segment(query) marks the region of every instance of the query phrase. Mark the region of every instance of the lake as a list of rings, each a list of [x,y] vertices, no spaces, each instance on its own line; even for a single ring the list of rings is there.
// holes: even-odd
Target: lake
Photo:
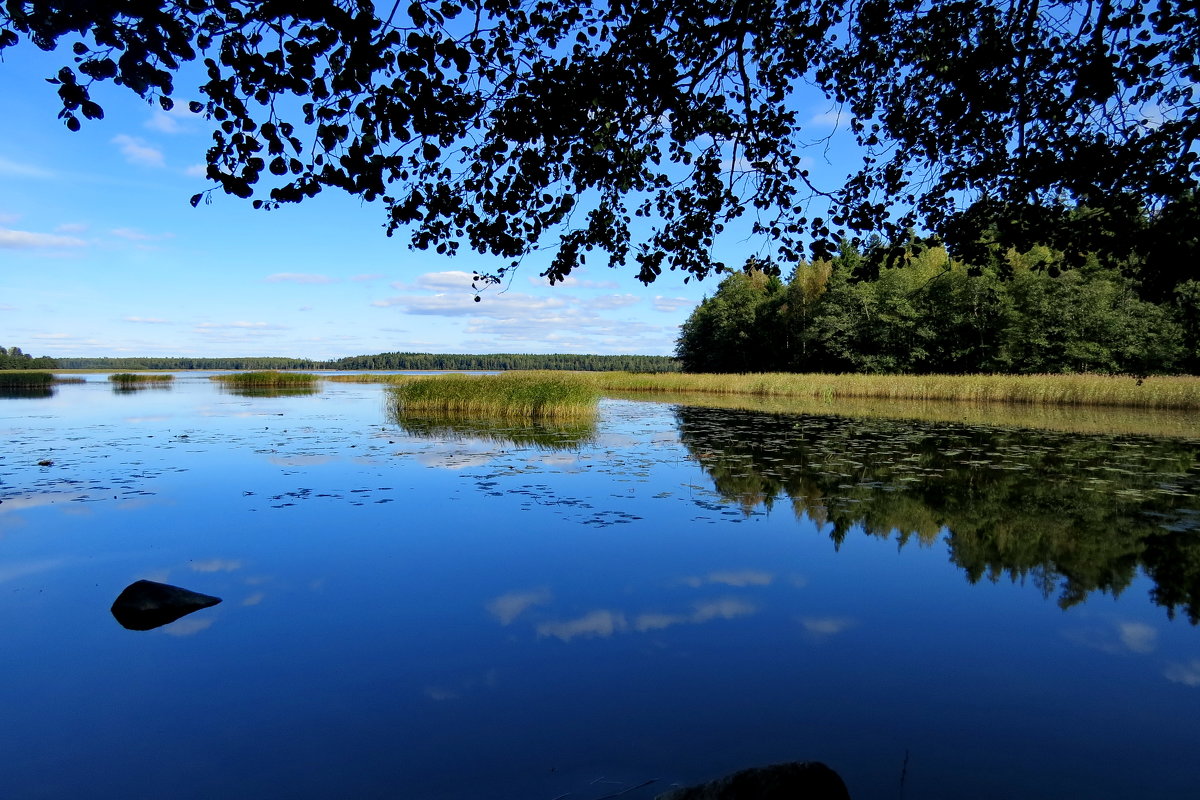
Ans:
[[[383,386],[327,383],[316,394],[245,396],[223,393],[203,375],[182,373],[171,388],[117,392],[98,374],[44,396],[0,396],[0,631],[0,796],[16,798],[492,798],[526,800],[641,798],[747,767],[789,760],[822,760],[840,773],[855,798],[1195,798],[1200,784],[1200,439],[1042,432],[976,424],[770,413],[606,398],[595,424],[547,426],[390,418]],[[144,578],[220,597],[223,602],[149,631],[125,630],[109,611],[121,589]]]

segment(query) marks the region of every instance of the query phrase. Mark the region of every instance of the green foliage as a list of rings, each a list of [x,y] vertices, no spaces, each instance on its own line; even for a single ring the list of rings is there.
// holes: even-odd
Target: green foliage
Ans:
[[[14,347],[10,348],[0,347],[0,370],[54,369],[60,366],[55,359],[44,356],[35,359],[30,354],[24,353],[20,347]]]
[[[702,302],[683,325],[676,347],[685,370],[705,372],[777,371],[948,374],[1007,372],[1031,374],[1084,372],[1143,375],[1180,372],[1195,364],[1197,284],[1181,284],[1175,305],[1155,304],[1137,297],[1135,281],[1114,269],[1103,269],[1094,261],[1069,269],[1062,254],[1041,246],[1022,254],[1008,250],[1001,263],[978,269],[953,260],[942,246],[908,246],[886,258],[865,257],[848,245],[831,262],[800,263],[781,290],[756,272],[727,276],[714,296]]]
[[[901,233],[918,220],[959,248],[973,247],[988,228],[1006,248],[1047,241],[1072,252],[1146,253],[1146,241],[1175,242],[1194,254],[1194,193],[1200,174],[1195,87],[1200,81],[1200,18],[1188,0],[1027,2],[763,0],[493,2],[481,0],[401,5],[358,0],[310,0],[302,4],[211,0],[140,4],[15,0],[0,7],[0,51],[26,41],[44,50],[71,48],[53,78],[67,128],[104,117],[92,91],[108,80],[169,111],[179,75],[200,76],[200,85],[178,88],[215,127],[207,154],[210,189],[191,198],[194,205],[217,189],[265,208],[301,202],[331,187],[383,205],[389,233],[403,231],[413,247],[451,254],[468,249],[502,259],[508,270],[539,248],[556,251],[545,274],[556,282],[596,254],[613,265],[632,263],[646,283],[668,268],[698,277],[727,268],[713,257],[715,236],[746,217],[770,264],[797,263],[812,240],[814,256],[830,256],[841,231]],[[863,153],[862,167],[837,186],[817,186],[805,166],[805,153],[825,140],[792,101],[804,88],[824,94]],[[1088,206],[1087,215],[1060,214],[1059,197]],[[892,359],[885,343],[876,363]]]

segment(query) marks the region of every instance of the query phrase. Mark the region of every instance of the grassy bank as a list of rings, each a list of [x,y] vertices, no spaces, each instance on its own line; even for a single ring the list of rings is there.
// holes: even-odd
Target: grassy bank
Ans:
[[[686,374],[596,373],[588,376],[603,391],[662,392],[698,392],[731,395],[806,398],[831,402],[852,397],[892,401],[948,401],[1075,406],[1105,406],[1158,409],[1200,410],[1200,377],[1150,377],[1140,381],[1128,376],[1085,375],[926,375],[798,374],[776,373],[752,374]]]
[[[174,380],[174,376],[170,374],[152,373],[115,373],[108,377],[109,382],[125,385],[150,384],[163,384],[168,383]]]
[[[307,373],[284,372],[274,371],[253,371],[215,375],[210,378],[230,388],[246,389],[251,388],[309,388],[315,386],[318,376]]]
[[[599,393],[591,381],[578,375],[557,373],[509,373],[504,375],[488,376],[444,375],[405,380],[390,391],[394,413],[431,413],[496,418],[584,418],[595,414]]]

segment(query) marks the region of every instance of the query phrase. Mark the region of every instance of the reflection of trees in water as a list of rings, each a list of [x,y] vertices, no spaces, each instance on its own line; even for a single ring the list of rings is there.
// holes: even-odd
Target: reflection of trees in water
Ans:
[[[173,387],[172,383],[168,382],[154,382],[150,383],[111,383],[113,393],[119,395],[136,394],[147,390],[158,391],[170,391]]]
[[[514,419],[489,420],[471,417],[406,413],[392,409],[389,413],[390,421],[398,425],[405,433],[423,438],[461,440],[474,439],[505,445],[532,446],[547,450],[568,450],[575,449],[593,440],[596,434],[595,421],[561,421]]]
[[[1034,580],[1048,597],[1057,588],[1062,608],[1081,603],[1095,589],[1116,595],[1130,584],[1140,566],[1155,582],[1151,597],[1171,614],[1182,608],[1194,624],[1200,621],[1200,442],[1185,440],[1076,435],[882,419],[821,416],[782,416],[679,406],[676,412],[681,438],[723,496],[749,509],[788,497],[796,513],[832,527],[831,538],[839,545],[856,524],[869,535],[932,544],[944,530],[952,561],[964,569],[970,581],[1005,577]]]

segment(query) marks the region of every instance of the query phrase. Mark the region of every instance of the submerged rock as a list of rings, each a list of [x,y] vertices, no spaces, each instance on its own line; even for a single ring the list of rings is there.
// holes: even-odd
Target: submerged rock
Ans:
[[[788,762],[764,767],[746,769],[704,784],[673,790],[657,796],[655,800],[850,800],[849,792],[839,775],[825,764],[818,762]]]
[[[195,611],[221,603],[220,598],[202,594],[178,587],[146,580],[139,580],[125,588],[116,599],[111,608],[112,615],[123,627],[133,630],[148,630],[165,625]]]

